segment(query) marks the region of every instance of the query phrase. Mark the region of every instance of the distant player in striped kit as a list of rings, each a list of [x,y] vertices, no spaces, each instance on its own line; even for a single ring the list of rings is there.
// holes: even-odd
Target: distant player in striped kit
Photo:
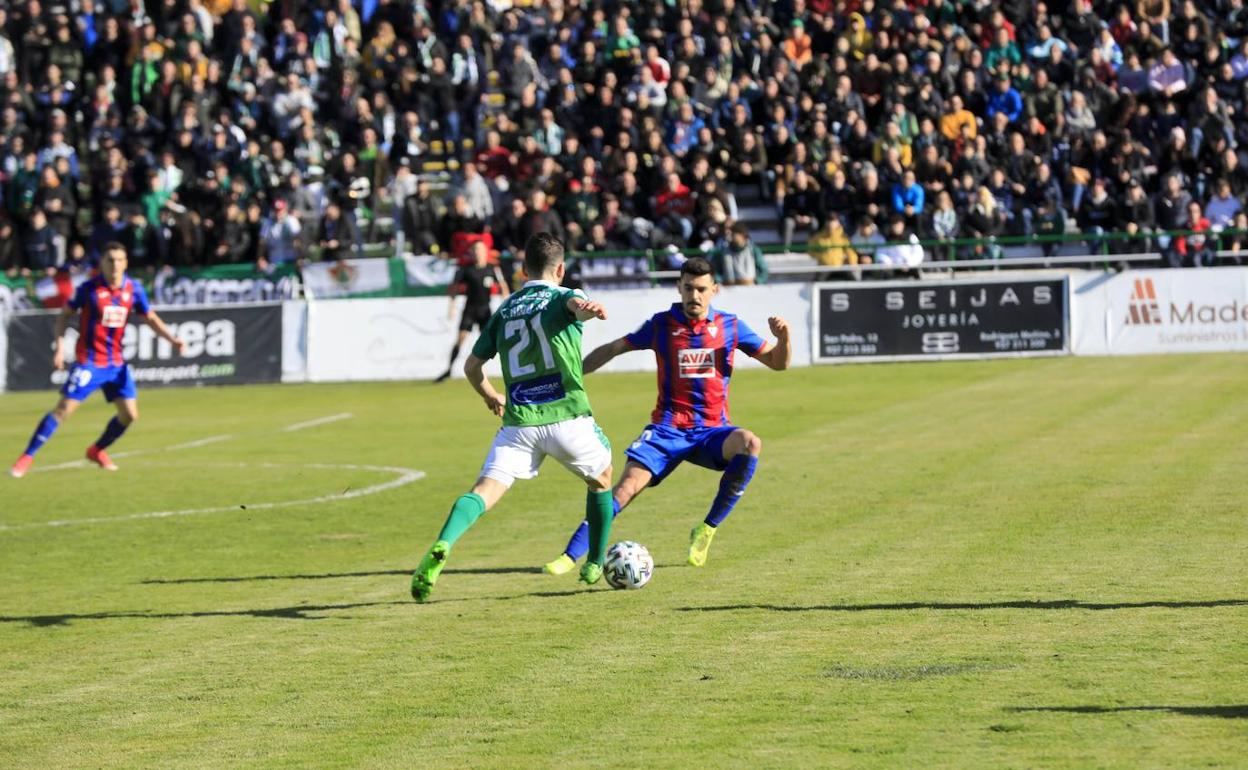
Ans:
[[[127,320],[131,313],[137,313],[163,338],[172,343],[181,354],[186,344],[172,333],[151,308],[143,286],[126,275],[127,255],[124,246],[110,242],[102,252],[98,275],[80,285],[72,298],[56,320],[53,365],[58,370],[65,368],[64,334],[74,311],[79,313],[79,336],[76,348],[76,362],[70,370],[57,405],[39,423],[25,451],[12,467],[10,473],[15,479],[24,476],[33,463],[34,456],[64,421],[97,389],[102,390],[106,399],[117,407],[117,416],[111,419],[98,440],[87,449],[86,458],[105,470],[118,470],[106,451],[138,417],[137,390],[131,370],[123,357],[123,338]]]
[[[767,319],[776,342],[766,341],[735,315],[712,308],[711,301],[719,289],[708,260],[693,257],[683,264],[678,285],[681,301],[647,320],[638,330],[596,349],[585,358],[584,373],[593,372],[617,356],[635,350],[653,350],[658,366],[658,401],[649,423],[625,453],[629,461],[613,492],[613,505],[616,515],[648,486],[657,486],[684,461],[723,473],[719,490],[705,519],[692,530],[688,561],[691,566],[703,567],[716,529],[731,512],[754,475],[763,444],[755,434],[730,422],[727,398],[737,348],[774,370],[787,369],[792,358],[788,323],[778,315]],[[562,554],[543,568],[549,574],[565,574],[587,550],[587,524],[581,523]]]

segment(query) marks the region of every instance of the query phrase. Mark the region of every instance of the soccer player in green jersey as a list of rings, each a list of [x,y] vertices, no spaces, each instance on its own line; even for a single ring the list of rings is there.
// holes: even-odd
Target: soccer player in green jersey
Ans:
[[[581,347],[583,322],[593,318],[606,319],[606,311],[599,303],[588,300],[582,292],[560,288],[565,271],[564,247],[555,236],[539,232],[526,242],[524,264],[528,276],[539,276],[511,295],[488,321],[465,364],[465,375],[491,412],[504,419],[473,489],[456,500],[440,533],[412,576],[411,594],[419,603],[427,600],[455,542],[506,493],[515,479],[533,479],[548,454],[588,484],[586,511],[589,527],[589,554],[579,576],[589,585],[600,580],[613,515],[611,446],[594,420],[583,382]],[[506,395],[497,392],[484,374],[483,366],[496,355],[500,356]]]

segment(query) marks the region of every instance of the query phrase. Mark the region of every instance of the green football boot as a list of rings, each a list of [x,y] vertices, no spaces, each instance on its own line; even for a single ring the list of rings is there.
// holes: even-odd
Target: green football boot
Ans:
[[[598,582],[601,578],[603,573],[603,569],[602,565],[587,560],[582,566],[580,572],[580,580],[588,585],[592,585]]]
[[[705,565],[710,545],[717,530],[717,528],[703,522],[691,530],[691,539],[688,556],[688,565],[696,567],[701,567]]]
[[[418,602],[426,602],[444,566],[451,546],[445,541],[439,540],[432,546],[422,559],[412,578],[411,589],[412,597]]]

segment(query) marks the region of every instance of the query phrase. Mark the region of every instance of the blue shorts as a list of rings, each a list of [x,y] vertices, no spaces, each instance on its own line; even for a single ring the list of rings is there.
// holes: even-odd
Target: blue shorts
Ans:
[[[649,486],[657,486],[684,461],[706,468],[721,471],[728,466],[723,457],[723,444],[732,433],[739,429],[733,426],[681,429],[651,424],[646,427],[638,438],[626,451],[627,458],[647,468],[653,476]]]
[[[107,401],[111,402],[118,398],[125,400],[137,398],[137,388],[129,365],[99,367],[85,364],[75,364],[70,370],[67,379],[60,392],[66,398],[82,402],[98,389],[102,390]]]

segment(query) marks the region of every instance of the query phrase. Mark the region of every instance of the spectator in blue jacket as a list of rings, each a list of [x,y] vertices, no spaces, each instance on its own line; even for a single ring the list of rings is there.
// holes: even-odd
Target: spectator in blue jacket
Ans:
[[[914,228],[924,211],[925,195],[923,187],[917,183],[915,174],[913,170],[907,169],[900,180],[892,186],[892,202],[893,208],[897,214],[903,216],[908,227]]]
[[[669,125],[667,143],[669,150],[678,157],[683,157],[697,142],[698,133],[705,125],[704,121],[696,115],[692,103],[686,102],[680,106],[678,117]]]
[[[1003,73],[997,78],[995,91],[988,97],[986,112],[989,119],[999,112],[1006,114],[1011,123],[1017,121],[1023,112],[1023,100],[1018,91],[1012,87],[1010,77]]]

